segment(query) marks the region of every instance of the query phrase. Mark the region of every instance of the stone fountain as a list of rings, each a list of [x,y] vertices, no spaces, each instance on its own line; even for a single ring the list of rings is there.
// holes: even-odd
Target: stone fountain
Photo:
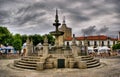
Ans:
[[[58,27],[62,24],[59,23],[58,16],[58,11],[56,10],[55,23],[53,23],[53,26],[55,26],[55,31],[50,32],[50,34],[54,35],[56,39],[55,42],[56,47],[59,47],[59,36],[63,35],[65,33],[63,32],[58,30]]]
[[[58,16],[58,12],[56,9],[55,23],[53,23],[53,26],[55,26],[55,29],[56,30],[49,33],[55,36],[55,46],[51,49],[49,48],[47,36],[45,36],[43,47],[44,48],[42,48],[36,52],[38,53],[34,55],[33,48],[32,50],[33,43],[28,38],[27,41],[26,50],[25,50],[26,52],[24,56],[19,60],[15,60],[14,62],[14,66],[20,68],[29,69],[40,70],[56,68],[75,68],[82,69],[96,67],[100,65],[100,63],[99,59],[95,59],[92,57],[87,55],[87,54],[83,56],[79,55],[79,53],[81,53],[80,49],[81,48],[76,45],[75,35],[73,33],[73,37],[72,44],[70,47],[69,43],[64,47],[60,45],[58,39],[59,41],[59,36],[61,36],[65,33],[61,31],[58,30],[60,29],[58,29],[61,24],[59,23]],[[52,53],[49,52],[52,51]]]

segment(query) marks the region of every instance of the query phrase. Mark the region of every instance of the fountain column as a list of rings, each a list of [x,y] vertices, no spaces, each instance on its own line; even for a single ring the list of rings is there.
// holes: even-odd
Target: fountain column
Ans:
[[[80,52],[79,46],[78,48],[75,40],[75,34],[73,34],[72,44],[71,48],[72,46],[72,53],[74,56],[75,57],[79,56],[78,55],[79,50]]]
[[[88,55],[88,44],[87,37],[85,37],[84,44],[84,55]]]
[[[25,56],[31,56],[33,52],[33,44],[32,39],[30,42],[29,38],[27,38],[26,45],[26,49]]]
[[[55,37],[55,45],[58,49],[60,47],[59,40],[59,36],[63,35],[65,33],[63,32],[58,30],[58,28],[61,24],[60,22],[59,24],[58,16],[58,12],[56,8],[56,10],[55,23],[53,23],[53,26],[55,26],[55,31],[50,32],[50,34],[54,35]]]
[[[46,34],[45,36],[43,46],[43,56],[47,57],[49,49],[48,41],[47,36]]]

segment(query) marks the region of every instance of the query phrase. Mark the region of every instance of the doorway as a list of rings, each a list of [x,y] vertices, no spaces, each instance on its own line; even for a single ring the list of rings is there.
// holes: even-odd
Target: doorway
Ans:
[[[58,68],[65,68],[65,59],[58,59]]]

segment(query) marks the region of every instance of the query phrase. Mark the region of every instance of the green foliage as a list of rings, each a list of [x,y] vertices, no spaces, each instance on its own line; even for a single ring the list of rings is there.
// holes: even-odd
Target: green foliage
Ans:
[[[47,35],[48,41],[48,43],[54,45],[54,42],[55,40],[51,34],[49,34]]]
[[[10,44],[12,43],[10,42],[12,39],[12,35],[6,27],[0,27],[0,43],[5,45]]]
[[[10,45],[12,45],[12,43],[14,39],[12,34],[8,36],[5,40],[5,44]]]
[[[7,45],[11,45],[17,50],[21,50],[21,48],[24,42],[25,43],[27,39],[28,36],[31,40],[32,40],[34,45],[36,46],[38,43],[42,43],[42,45],[44,41],[44,37],[45,35],[42,36],[38,34],[30,35],[26,35],[14,34],[16,35],[11,34],[9,30],[5,27],[0,27],[0,44]],[[47,33],[48,43],[54,45],[54,42],[55,40],[52,35],[48,34]]]
[[[115,50],[120,49],[120,43],[116,43],[118,44],[113,45],[112,49]]]
[[[2,35],[6,34],[10,34],[9,30],[5,27],[0,27],[0,34],[4,34]]]
[[[19,50],[20,52],[22,45],[22,40],[20,39],[14,39],[13,44],[13,48],[14,46],[15,50]]]
[[[16,34],[12,37],[15,39],[21,39],[21,35],[20,34]]]
[[[29,37],[33,42],[34,45],[37,45],[39,43],[43,43],[43,37],[40,35],[37,34],[33,35],[29,35]]]
[[[28,36],[27,35],[23,35],[21,36],[22,42],[23,45],[26,41]]]
[[[34,35],[29,35],[29,37],[33,42],[34,45],[38,45],[36,44],[41,43],[43,44],[45,35],[41,36],[41,35],[36,34]],[[47,33],[48,43],[54,45],[54,42],[55,40],[52,35],[48,34]]]
[[[22,47],[22,39],[20,34],[15,34],[13,37],[13,43],[12,44],[15,50],[18,50],[19,52],[19,54]]]

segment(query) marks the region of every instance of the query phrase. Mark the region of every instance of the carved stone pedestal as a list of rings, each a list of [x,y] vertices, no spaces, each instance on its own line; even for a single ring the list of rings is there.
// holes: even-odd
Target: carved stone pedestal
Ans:
[[[87,68],[87,65],[85,61],[80,61],[78,64],[78,68],[83,69]]]
[[[36,70],[40,71],[44,69],[44,62],[37,62],[37,65]]]

